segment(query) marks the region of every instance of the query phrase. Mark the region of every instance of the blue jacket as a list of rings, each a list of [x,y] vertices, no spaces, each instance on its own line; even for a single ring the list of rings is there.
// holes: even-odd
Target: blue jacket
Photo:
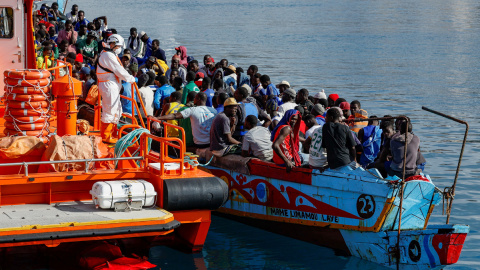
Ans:
[[[157,110],[161,109],[164,103],[165,98],[166,98],[170,97],[171,93],[175,92],[176,90],[171,86],[167,84],[165,84],[157,89],[155,92],[154,97],[154,106],[156,110]]]

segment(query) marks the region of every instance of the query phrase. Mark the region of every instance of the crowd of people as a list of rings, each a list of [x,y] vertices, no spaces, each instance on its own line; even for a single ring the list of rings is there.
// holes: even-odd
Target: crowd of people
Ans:
[[[100,83],[107,83],[109,79],[104,74],[110,70],[103,66],[98,56],[105,50],[114,52],[122,69],[127,73],[112,78],[123,78],[121,94],[144,104],[146,115],[138,115],[132,108],[131,100],[121,99],[121,112],[138,117],[152,116],[183,128],[185,132],[184,140],[188,147],[210,150],[217,157],[234,154],[273,162],[289,171],[295,167],[308,167],[321,170],[327,168],[336,169],[348,165],[359,164],[366,168],[377,168],[384,176],[391,175],[402,176],[404,157],[405,138],[407,138],[406,176],[420,174],[426,161],[420,151],[420,140],[412,131],[411,123],[399,120],[377,120],[375,115],[369,116],[358,100],[348,101],[334,92],[328,95],[322,90],[312,95],[305,87],[297,91],[286,80],[276,84],[254,64],[245,69],[225,59],[216,62],[211,55],[205,55],[200,63],[188,54],[185,46],[175,47],[175,54],[168,59],[157,38],[153,40],[143,31],[138,32],[136,28],[131,28],[127,41],[110,41],[112,37],[119,37],[115,30],[108,27],[106,16],[96,18],[91,22],[86,19],[85,14],[75,4],[67,15],[62,14],[55,3],[50,7],[44,5],[34,16],[38,54],[37,64],[40,69],[55,65],[56,59],[71,63],[73,67],[73,75],[84,82],[82,98],[86,99],[91,88]],[[167,127],[168,136],[182,136],[176,128]],[[132,94],[132,80],[137,83],[140,95]]]

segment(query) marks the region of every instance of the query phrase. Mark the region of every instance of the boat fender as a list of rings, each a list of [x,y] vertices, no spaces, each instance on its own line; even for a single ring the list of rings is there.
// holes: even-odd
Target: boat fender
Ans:
[[[163,208],[168,211],[196,209],[206,209],[215,210],[222,206],[228,200],[228,186],[223,180],[217,177],[203,177],[199,178],[171,179],[164,179],[164,189]]]

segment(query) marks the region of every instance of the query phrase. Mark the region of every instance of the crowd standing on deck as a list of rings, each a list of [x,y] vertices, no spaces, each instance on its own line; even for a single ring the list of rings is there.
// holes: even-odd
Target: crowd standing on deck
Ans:
[[[237,154],[273,162],[289,171],[295,167],[308,167],[321,170],[328,168],[335,169],[359,164],[366,168],[377,168],[383,175],[402,176],[404,157],[405,137],[407,141],[406,176],[417,175],[422,171],[426,162],[420,151],[420,140],[412,131],[411,122],[387,120],[379,121],[370,116],[357,99],[349,102],[337,93],[326,94],[323,88],[312,96],[310,91],[304,88],[297,91],[285,80],[276,85],[257,65],[250,65],[246,70],[225,58],[217,61],[209,54],[204,56],[202,62],[195,60],[185,46],[176,47],[174,55],[168,59],[158,39],[152,40],[146,32],[131,28],[129,37],[124,40],[114,29],[109,28],[106,15],[89,21],[85,13],[76,5],[65,15],[58,10],[58,4],[54,3],[49,7],[44,4],[34,15],[34,21],[38,68],[47,68],[57,65],[58,60],[70,63],[73,68],[73,75],[84,82],[84,87],[81,102],[85,100],[93,88],[99,88],[103,100],[102,133],[106,133],[105,141],[114,142],[109,133],[118,122],[123,112],[138,117],[154,116],[185,129],[187,147],[208,150],[219,157],[231,154]],[[134,95],[134,100],[144,103],[147,115],[138,115],[132,111],[131,101],[120,99],[120,95],[132,98],[131,82],[138,83],[140,96]],[[168,127],[167,136],[181,136],[177,129]]]

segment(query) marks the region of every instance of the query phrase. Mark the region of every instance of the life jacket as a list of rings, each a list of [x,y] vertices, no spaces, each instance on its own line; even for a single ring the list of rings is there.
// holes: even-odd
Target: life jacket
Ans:
[[[368,121],[357,122],[353,122],[353,121],[349,123],[350,129],[351,130],[358,134],[359,130],[363,128],[368,126]],[[365,110],[361,109],[358,109],[354,114],[349,117],[349,119],[359,119],[357,118],[364,119],[368,119],[368,114]]]
[[[234,135],[239,136],[244,136],[247,132],[244,128],[244,123],[247,116],[252,115],[253,115],[258,118],[258,112],[257,108],[254,104],[246,102],[239,102],[239,115],[238,124]]]
[[[362,166],[366,166],[374,161],[380,151],[382,131],[379,126],[370,125],[363,128],[364,131],[362,147],[363,145],[363,151],[360,157],[360,163]]]
[[[176,102],[172,102],[171,104],[170,102],[170,108],[167,110],[166,115],[171,114],[177,113],[179,109],[185,106],[181,103]],[[167,127],[167,135],[170,137],[178,137],[179,135],[179,133],[178,129],[170,127]],[[167,120],[168,123],[178,126],[179,125],[178,120]]]
[[[280,150],[286,158],[294,162],[294,156],[292,144],[292,138],[291,134],[289,134],[280,145]],[[278,165],[284,165],[285,163],[283,159],[275,152],[277,151],[273,151],[273,161]],[[278,128],[273,141],[275,142],[281,131],[284,127],[289,126],[287,125],[283,125]]]

